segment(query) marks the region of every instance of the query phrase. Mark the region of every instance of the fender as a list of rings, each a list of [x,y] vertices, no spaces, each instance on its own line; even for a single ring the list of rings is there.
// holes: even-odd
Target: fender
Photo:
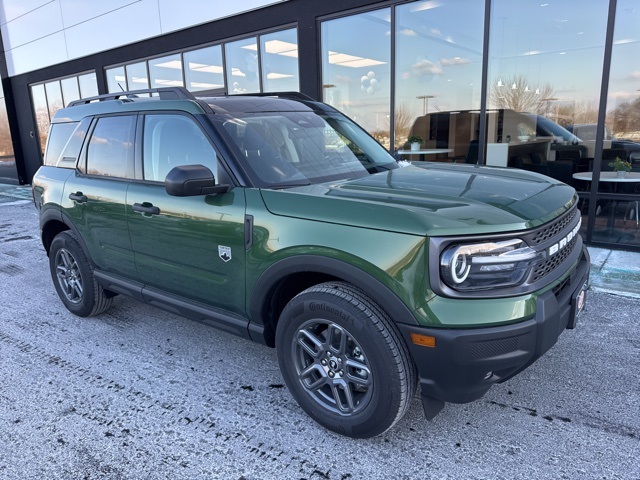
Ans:
[[[41,240],[48,256],[50,243],[48,245],[43,237],[44,229],[46,224],[52,221],[62,223],[70,230],[74,233],[84,252],[92,266],[95,267],[93,260],[88,254],[88,250],[84,240],[74,223],[63,210],[56,208],[48,208],[40,213],[40,219]]]
[[[264,331],[264,323],[262,319],[263,306],[268,302],[273,286],[283,279],[292,274],[306,272],[326,274],[346,281],[360,288],[375,300],[390,316],[393,322],[414,325],[419,325],[412,312],[400,299],[396,294],[376,278],[352,265],[328,257],[313,255],[300,255],[284,259],[272,265],[260,276],[253,289],[253,294],[250,302],[249,311],[251,322],[248,328],[256,333]]]

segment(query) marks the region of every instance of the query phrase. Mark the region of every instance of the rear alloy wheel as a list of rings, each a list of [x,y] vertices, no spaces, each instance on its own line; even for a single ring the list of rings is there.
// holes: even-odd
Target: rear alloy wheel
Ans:
[[[405,345],[387,314],[361,290],[346,282],[329,282],[308,289],[292,299],[282,312],[276,336],[276,343],[280,367],[287,386],[298,403],[312,418],[325,427],[340,434],[358,438],[368,438],[382,433],[392,427],[406,412],[417,388],[415,368]]]
[[[65,231],[58,234],[52,242],[49,253],[49,259],[51,275],[58,295],[68,310],[79,316],[85,317],[100,314],[110,307],[112,300],[98,283],[93,274],[93,270],[85,254],[73,233],[69,231]]]

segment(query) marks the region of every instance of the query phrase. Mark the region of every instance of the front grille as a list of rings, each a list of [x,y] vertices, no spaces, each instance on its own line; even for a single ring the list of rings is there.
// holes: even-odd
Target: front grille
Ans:
[[[527,283],[534,284],[542,280],[551,273],[555,271],[571,254],[574,250],[578,241],[578,234],[552,255],[549,251],[550,247],[555,245],[559,247],[559,243],[562,239],[566,238],[579,222],[579,212],[576,205],[572,209],[559,218],[541,227],[526,235],[526,241],[536,250],[545,252],[544,258],[534,266],[531,272]]]
[[[557,235],[565,229],[570,224],[577,214],[579,210],[575,207],[563,217],[544,227],[535,233],[535,235],[531,238],[532,246],[541,244]]]
[[[577,241],[577,237],[574,237],[567,245],[567,246],[555,255],[536,265],[533,271],[531,281],[534,282],[540,280],[550,273],[569,257],[570,254],[573,250]]]

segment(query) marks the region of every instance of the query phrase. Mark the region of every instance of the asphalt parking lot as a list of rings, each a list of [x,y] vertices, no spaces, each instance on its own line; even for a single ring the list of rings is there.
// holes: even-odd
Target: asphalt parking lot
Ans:
[[[377,479],[640,479],[640,300],[592,291],[577,329],[563,333],[558,344],[526,372],[490,390],[484,398],[468,405],[449,405],[432,421],[425,421],[418,397],[404,419],[390,432],[368,441],[344,438],[322,429],[305,415],[285,389],[273,350],[119,296],[111,310],[97,318],[83,319],[71,315],[58,299],[49,276],[47,259],[38,237],[37,214],[31,203],[14,199],[0,205],[0,479]]]

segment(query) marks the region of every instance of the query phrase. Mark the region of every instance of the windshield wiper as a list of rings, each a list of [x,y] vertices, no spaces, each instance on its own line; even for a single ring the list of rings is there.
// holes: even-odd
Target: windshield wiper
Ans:
[[[301,186],[307,186],[311,184],[311,182],[307,180],[300,180],[302,181],[294,182],[286,182],[270,184],[267,188],[274,189],[283,189],[296,187]]]

